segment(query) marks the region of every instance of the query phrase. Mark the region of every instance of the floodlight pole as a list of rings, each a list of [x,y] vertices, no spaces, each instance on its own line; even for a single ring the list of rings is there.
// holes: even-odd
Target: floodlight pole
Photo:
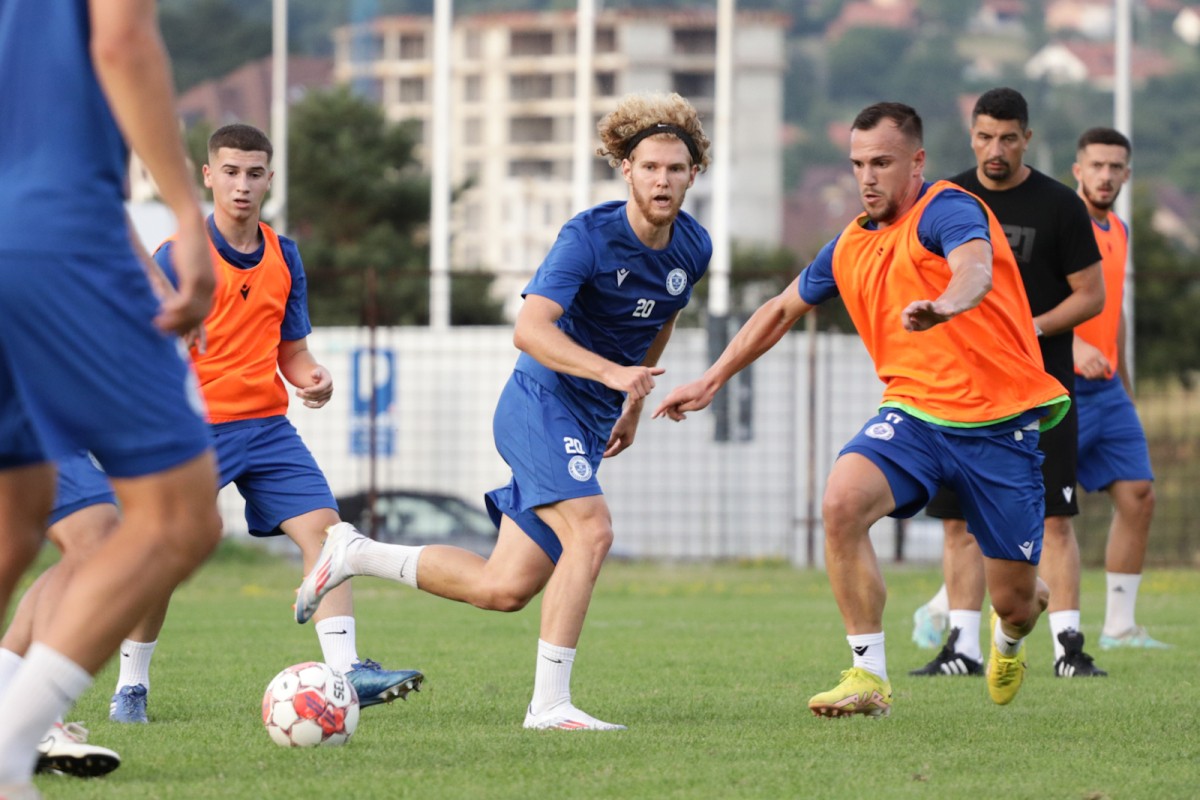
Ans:
[[[286,235],[288,208],[287,200],[288,184],[288,99],[287,94],[288,52],[288,13],[287,0],[273,0],[272,23],[272,85],[271,108],[271,137],[274,152],[272,162],[274,173],[272,181],[272,207],[271,224],[278,234]]]
[[[591,189],[592,141],[592,110],[594,63],[595,17],[595,0],[578,0],[576,26],[575,103],[574,110],[574,139],[572,195],[572,213],[578,213],[590,206]]]
[[[449,329],[450,320],[449,227],[450,182],[450,92],[452,0],[434,0],[433,38],[432,123],[427,139],[431,148],[430,291],[430,327],[439,330]]]
[[[1131,0],[1115,0],[1115,28],[1114,127],[1133,140],[1132,116],[1131,61]],[[1123,298],[1123,309],[1126,326],[1125,352],[1119,355],[1125,362],[1131,382],[1135,375],[1134,348],[1135,341],[1134,324],[1135,287],[1134,278],[1136,266],[1133,259],[1132,198],[1132,184],[1128,184],[1117,199],[1117,215],[1126,222],[1129,235]]]

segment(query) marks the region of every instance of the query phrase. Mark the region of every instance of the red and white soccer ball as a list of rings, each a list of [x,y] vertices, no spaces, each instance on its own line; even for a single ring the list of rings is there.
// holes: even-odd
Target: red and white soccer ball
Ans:
[[[357,729],[360,707],[356,692],[344,675],[319,662],[306,662],[288,667],[276,675],[268,685],[262,701],[262,715],[264,724],[273,741],[280,746],[305,747],[344,744]]]

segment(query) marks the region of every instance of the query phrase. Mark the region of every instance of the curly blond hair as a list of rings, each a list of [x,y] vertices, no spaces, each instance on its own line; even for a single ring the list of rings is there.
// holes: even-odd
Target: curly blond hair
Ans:
[[[710,162],[709,151],[711,143],[705,134],[697,112],[690,102],[677,93],[641,93],[624,96],[617,108],[602,119],[596,128],[603,146],[597,149],[596,154],[607,158],[611,166],[618,167],[628,154],[630,140],[642,132],[657,125],[666,125],[681,129],[690,137],[694,145],[693,164],[705,169]],[[650,136],[672,136],[688,143],[670,130]]]

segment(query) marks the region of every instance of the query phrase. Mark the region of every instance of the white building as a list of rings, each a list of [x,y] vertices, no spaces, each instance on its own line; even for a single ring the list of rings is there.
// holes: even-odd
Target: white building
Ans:
[[[574,11],[497,13],[458,17],[452,31],[450,179],[454,187],[473,182],[452,207],[451,270],[481,269],[513,276],[511,283],[522,282],[537,267],[564,222],[572,215],[572,184],[576,21]],[[737,16],[734,55],[731,228],[737,241],[748,245],[777,246],[781,240],[782,178],[781,142],[786,16],[773,13],[742,13]],[[715,13],[665,10],[606,10],[597,12],[592,112],[596,122],[626,93],[637,91],[676,91],[688,98],[701,113],[711,137],[716,45]],[[429,152],[433,25],[430,17],[381,17],[364,26],[343,27],[335,32],[335,82],[350,84],[382,104],[391,120],[416,119],[424,124],[424,152]],[[626,188],[619,174],[598,157],[594,161],[591,203],[626,197]],[[710,221],[711,181],[701,174],[684,207],[704,224]]]

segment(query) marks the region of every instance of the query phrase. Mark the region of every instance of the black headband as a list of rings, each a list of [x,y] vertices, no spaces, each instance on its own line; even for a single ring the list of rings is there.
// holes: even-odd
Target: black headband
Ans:
[[[674,125],[665,123],[657,123],[642,130],[632,136],[626,141],[624,151],[624,158],[628,159],[637,145],[644,139],[650,136],[662,133],[669,133],[674,135],[685,144],[691,157],[694,166],[701,162],[699,150],[692,136],[684,129]]]

